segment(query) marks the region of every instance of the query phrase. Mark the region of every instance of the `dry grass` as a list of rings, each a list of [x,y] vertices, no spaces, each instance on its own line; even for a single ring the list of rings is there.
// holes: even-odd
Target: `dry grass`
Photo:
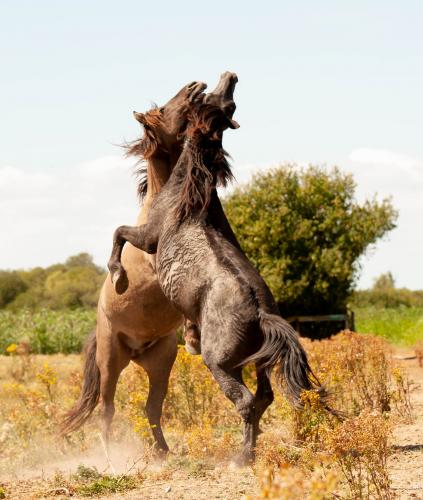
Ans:
[[[260,485],[260,494],[249,498],[357,498],[390,498],[387,461],[391,428],[394,420],[410,418],[409,386],[405,375],[392,359],[389,346],[379,338],[344,332],[332,339],[319,342],[304,341],[314,371],[333,394],[331,406],[348,414],[343,422],[325,412],[315,392],[303,394],[304,407],[303,411],[294,411],[283,396],[278,393],[274,403],[264,416],[254,472]],[[85,464],[93,449],[98,448],[98,417],[94,416],[84,428],[67,439],[58,439],[57,430],[61,417],[77,398],[81,379],[80,357],[76,355],[32,356],[24,346],[11,349],[10,356],[0,358],[0,476],[16,477],[18,483],[35,468],[48,471],[73,457],[74,469],[81,462]],[[160,469],[160,474],[171,474],[173,470],[183,468],[193,475],[205,474],[221,462],[229,462],[240,444],[240,418],[220,391],[199,357],[192,357],[181,348],[172,374],[163,416],[164,430],[174,455]],[[154,471],[140,473],[151,460],[151,439],[147,421],[142,409],[147,397],[148,382],[141,369],[131,365],[124,373],[118,386],[113,438],[123,447],[130,442],[141,462],[136,466],[123,465],[121,476],[111,476],[110,471],[99,471],[97,477],[57,476],[55,482],[51,478],[44,484],[47,490],[57,488],[82,495],[94,496],[133,488]],[[254,378],[251,370],[246,370],[247,384],[254,386]],[[14,489],[9,480],[3,486],[6,492]]]

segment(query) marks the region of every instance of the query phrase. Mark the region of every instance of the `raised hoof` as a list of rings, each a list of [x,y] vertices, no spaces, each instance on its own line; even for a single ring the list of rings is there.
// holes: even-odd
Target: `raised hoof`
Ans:
[[[112,283],[116,288],[116,285],[121,278],[122,274],[120,270],[117,270],[111,273],[111,279]]]
[[[119,294],[123,294],[127,289],[129,285],[127,275],[125,269],[121,266],[110,270],[111,281],[115,290]]]

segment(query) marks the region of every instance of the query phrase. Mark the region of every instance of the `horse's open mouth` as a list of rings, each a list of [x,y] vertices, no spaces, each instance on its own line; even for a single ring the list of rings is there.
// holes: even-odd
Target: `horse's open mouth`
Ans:
[[[193,82],[188,88],[189,93],[188,100],[192,102],[196,100],[204,91],[207,87],[207,84],[202,82]]]
[[[234,120],[232,118],[237,106],[234,101],[234,92],[237,81],[238,83],[238,78],[236,74],[231,72],[224,72],[221,76],[218,84],[214,90],[206,95],[204,101],[206,103],[214,104],[219,106],[225,114],[228,119],[230,128],[239,128],[239,124]]]

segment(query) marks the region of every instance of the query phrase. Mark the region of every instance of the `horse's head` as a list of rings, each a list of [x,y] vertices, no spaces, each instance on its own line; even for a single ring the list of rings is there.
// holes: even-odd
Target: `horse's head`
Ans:
[[[192,82],[184,87],[171,99],[163,106],[154,108],[146,113],[133,112],[134,117],[144,127],[144,134],[141,139],[131,144],[128,150],[128,154],[142,157],[147,160],[155,153],[161,156],[177,154],[179,155],[187,122],[187,117],[190,107],[202,94],[206,87],[206,84],[199,82]]]
[[[187,217],[201,215],[206,211],[212,198],[213,190],[218,186],[224,186],[233,178],[231,169],[226,157],[227,155],[222,146],[222,132],[228,128],[239,128],[238,123],[232,119],[236,107],[233,98],[234,89],[238,79],[235,73],[226,72],[222,74],[218,85],[213,91],[202,98],[191,104],[186,133],[187,140],[185,145],[183,162],[178,163],[177,174],[181,179],[180,195],[175,211],[176,218],[180,221]]]
[[[200,136],[206,139],[221,139],[224,130],[228,128],[238,128],[239,124],[232,118],[236,108],[233,94],[238,79],[236,73],[226,72],[221,75],[220,80],[216,88],[211,92],[203,96],[191,104],[191,111],[189,115],[189,124],[187,128],[187,136],[200,138]]]

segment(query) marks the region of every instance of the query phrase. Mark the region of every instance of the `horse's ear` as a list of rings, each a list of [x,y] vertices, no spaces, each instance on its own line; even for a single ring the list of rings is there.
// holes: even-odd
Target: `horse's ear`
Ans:
[[[133,111],[134,118],[140,123],[144,126],[146,125],[146,116],[144,113],[140,113],[135,111]]]

